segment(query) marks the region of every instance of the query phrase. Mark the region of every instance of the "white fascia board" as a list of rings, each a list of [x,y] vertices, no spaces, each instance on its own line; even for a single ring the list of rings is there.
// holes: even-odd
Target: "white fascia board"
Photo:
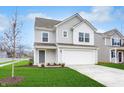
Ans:
[[[77,16],[78,17],[82,20],[85,20],[77,13],[73,15],[72,16],[67,18],[58,24],[54,26],[57,27],[67,21]]]
[[[40,27],[35,27],[35,30],[42,30],[53,31],[55,29],[50,28]]]
[[[83,20],[83,21],[74,26],[73,29],[74,29],[80,25],[84,23],[85,23],[95,32],[98,30],[89,22],[85,20]]]

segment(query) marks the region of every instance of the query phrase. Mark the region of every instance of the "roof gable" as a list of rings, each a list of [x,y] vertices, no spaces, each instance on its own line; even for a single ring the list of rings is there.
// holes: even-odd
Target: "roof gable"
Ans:
[[[56,26],[56,27],[64,23],[69,20],[74,19],[72,18],[77,17],[81,20],[81,22],[77,24],[72,28],[74,28],[79,25],[83,22],[84,22],[94,31],[98,30],[90,23],[90,22],[85,19],[81,18],[83,17],[79,15],[81,14],[77,13],[71,16],[72,17],[67,18],[58,24],[54,26]]]
[[[73,19],[74,17],[78,17],[81,21],[85,20],[77,13],[67,18],[58,24],[54,26],[56,27],[64,23],[69,20]]]
[[[91,24],[91,23],[84,19],[83,21],[75,25],[73,28],[75,28],[79,26],[83,23],[85,23],[94,31],[98,30]]]
[[[104,33],[103,34],[107,37],[109,37],[115,34],[117,34],[122,38],[124,38],[124,37],[117,29],[113,29]]]

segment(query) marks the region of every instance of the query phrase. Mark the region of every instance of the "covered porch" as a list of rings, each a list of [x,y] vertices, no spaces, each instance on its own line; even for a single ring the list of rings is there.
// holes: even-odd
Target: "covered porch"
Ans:
[[[42,64],[47,65],[49,63],[54,64],[52,63],[56,63],[57,59],[56,57],[57,53],[57,47],[53,44],[45,44],[39,43],[41,44],[35,44],[34,53],[34,65],[38,65],[38,66]]]
[[[110,49],[110,62],[115,63],[124,63],[124,47],[120,47],[118,48],[114,48]]]

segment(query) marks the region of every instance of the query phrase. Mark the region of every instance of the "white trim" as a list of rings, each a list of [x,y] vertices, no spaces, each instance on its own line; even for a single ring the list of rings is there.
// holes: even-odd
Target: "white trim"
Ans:
[[[83,32],[78,32],[78,42],[83,43],[81,42],[85,42],[85,33]],[[80,36],[80,33],[83,34],[83,41],[81,41],[79,40]]]
[[[85,38],[84,41],[86,43],[90,43],[90,34],[91,33],[84,33],[85,36],[83,37]],[[89,36],[89,42],[87,42],[85,41],[86,37],[86,34],[88,34]]]
[[[117,56],[118,54],[118,63],[124,62],[123,61],[123,51],[118,51]],[[121,53],[121,62],[119,62],[119,53]]]
[[[78,27],[79,26],[81,26],[79,25],[84,23],[84,21],[81,21],[81,22],[77,24],[72,27],[74,29]]]
[[[58,47],[54,46],[48,46],[50,45],[46,46],[35,46],[35,48],[40,49],[56,49]]]
[[[112,35],[111,40],[111,46],[121,46],[119,45],[112,45],[112,39],[117,39],[118,39],[120,43],[120,39],[122,42],[122,39],[121,38],[113,37]],[[115,41],[116,40],[114,40],[114,41]]]
[[[49,32],[43,31],[41,33],[41,41],[44,43],[49,43]],[[48,41],[43,41],[43,33],[47,33],[48,35]]]
[[[45,53],[45,57],[44,61],[45,61],[44,63],[46,64],[46,53],[46,49],[38,49],[38,55],[39,57],[39,51],[44,51]],[[41,58],[38,57],[38,64],[40,64],[39,59]]]
[[[63,30],[62,33],[62,37],[65,38],[69,38],[68,37],[68,31],[67,30]],[[66,32],[67,34],[67,36],[65,37],[64,36],[64,32]]]
[[[47,53],[45,48],[44,52],[45,50],[45,60],[44,64],[46,65],[46,57]]]
[[[78,17],[83,20],[85,20],[77,13],[67,18],[58,24],[54,26],[57,27],[62,24],[71,19],[77,16]]]
[[[78,42],[81,43],[90,43],[90,33],[84,32],[78,32]],[[83,41],[79,41],[79,33],[83,33]],[[85,41],[86,35],[87,33],[89,36],[89,42],[87,42]]]
[[[72,49],[94,49],[92,50],[97,49],[99,48],[95,47],[89,47],[91,46],[87,47],[83,46],[85,47],[81,46],[74,46],[62,45],[58,45],[59,48],[63,48]]]
[[[35,30],[42,30],[53,31],[55,29],[50,28],[40,27],[35,27]]]
[[[98,30],[91,24],[91,23],[86,20],[84,20],[82,21],[76,25],[72,27],[74,29],[81,25],[81,24],[85,24],[84,23],[88,25],[94,32]]]
[[[34,64],[32,65],[36,65],[37,61],[36,55],[36,51],[37,51],[35,47],[34,49],[34,54],[33,52],[34,56]]]

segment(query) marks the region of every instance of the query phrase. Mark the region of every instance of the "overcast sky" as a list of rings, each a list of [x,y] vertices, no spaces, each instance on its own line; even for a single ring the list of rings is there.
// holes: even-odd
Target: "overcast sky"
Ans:
[[[74,14],[75,13],[80,13],[82,17],[86,19],[92,23],[98,30],[98,32],[104,32],[110,30],[114,28],[117,28],[120,32],[124,33],[124,7],[85,7],[83,6],[79,7],[74,6],[70,7],[36,7],[32,6],[34,7],[17,7],[19,13],[20,19],[23,23],[23,27],[21,35],[22,39],[21,42],[26,45],[32,47],[33,47],[34,35],[34,18],[37,17],[49,18],[51,19],[62,20]],[[8,29],[8,21],[9,19],[12,15],[15,10],[16,7],[0,7],[0,34],[1,36],[3,32]]]

